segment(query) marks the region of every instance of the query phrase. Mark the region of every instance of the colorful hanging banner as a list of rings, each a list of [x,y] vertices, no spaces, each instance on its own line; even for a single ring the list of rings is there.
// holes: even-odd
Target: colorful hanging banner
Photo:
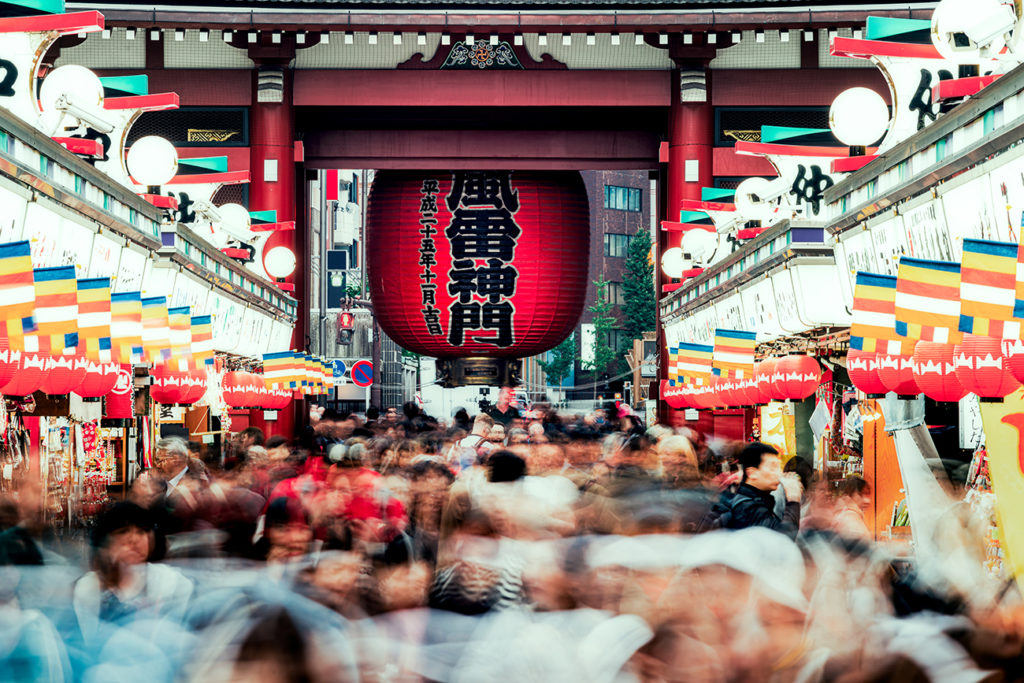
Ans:
[[[111,294],[111,332],[113,360],[122,364],[137,364],[142,362],[143,358],[141,291],[115,293]]]
[[[111,303],[110,278],[96,278],[78,279],[77,284],[79,351],[93,362],[104,363],[110,362],[112,345],[111,338]]]
[[[719,328],[715,332],[712,367],[715,375],[730,379],[748,379],[752,377],[756,346],[756,332],[723,329]]]
[[[290,385],[293,374],[293,352],[288,351],[273,353],[263,354],[263,374],[264,380],[268,388],[273,389],[281,389]]]
[[[191,321],[191,306],[168,308],[168,320],[170,336],[171,354],[171,362],[179,372],[187,371],[191,365],[192,332]]]
[[[960,318],[960,263],[919,259],[903,256],[899,261],[895,302],[895,330],[898,335],[913,340],[920,340],[955,344],[961,342],[962,336],[959,330]]]
[[[142,319],[143,327],[142,334],[143,350],[146,361],[154,365],[163,363],[170,358],[170,332],[168,316],[168,311],[165,295],[164,296],[142,298]]]
[[[713,359],[713,345],[705,345],[680,342],[677,347],[677,359],[676,363],[677,381],[688,384],[704,384],[709,382],[713,371],[712,365]]]
[[[36,332],[36,324],[33,316],[35,308],[35,296],[34,275],[31,259],[31,246],[29,241],[19,241],[10,243],[0,244],[0,324],[0,332],[6,333],[10,350],[25,351],[26,335]]]
[[[198,369],[202,369],[206,366],[213,365],[214,361],[213,335],[212,328],[212,316],[191,316],[191,353],[194,366]]]
[[[667,369],[668,381],[668,385],[671,387],[681,386],[682,382],[677,370],[678,358],[678,346],[667,346],[668,356],[668,365]]]
[[[78,340],[78,314],[77,283],[74,265],[34,269],[35,293],[35,311],[37,347],[33,350],[31,340],[26,341],[28,350],[51,356],[72,355],[77,352]]]
[[[850,347],[856,350],[892,354],[912,353],[914,341],[900,338],[895,329],[895,300],[897,288],[897,277],[860,271],[856,274],[850,335]]]
[[[1020,339],[1021,321],[1013,319],[1016,300],[1016,281],[1018,244],[965,238],[963,242],[960,291],[961,307],[959,327],[960,332],[1006,339]]]

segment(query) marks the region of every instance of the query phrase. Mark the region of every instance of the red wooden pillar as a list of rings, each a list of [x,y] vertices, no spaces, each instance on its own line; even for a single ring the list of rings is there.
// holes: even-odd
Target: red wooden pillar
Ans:
[[[710,75],[706,59],[698,62],[682,64],[672,72],[672,95],[668,124],[668,156],[661,189],[664,211],[659,220],[679,221],[683,199],[700,199],[700,187],[713,185],[714,116],[711,101]],[[662,231],[659,226],[655,264],[657,295],[659,302],[663,296],[662,287],[671,280],[662,273],[660,259],[665,250],[680,246],[681,234]],[[658,340],[660,350],[659,381],[668,378],[668,353],[659,309]],[[672,424],[672,408],[659,398],[658,407],[659,423]],[[699,87],[703,78],[703,87]]]
[[[253,71],[253,100],[250,110],[250,158],[251,180],[249,188],[249,209],[253,211],[276,210],[278,222],[296,220],[296,170],[294,109],[292,99],[292,74],[286,63],[281,64],[281,60],[270,59],[263,64],[268,68],[281,68],[283,75],[283,89],[281,101],[259,101],[259,64]],[[276,232],[270,236],[264,250],[264,255],[277,246],[287,247],[295,253],[297,265],[294,273],[284,280],[295,287],[290,294],[298,300],[297,317],[291,344],[293,349],[303,350],[306,346],[306,317],[308,313],[305,282],[308,259],[305,246],[304,221],[296,221],[296,230]],[[280,434],[288,438],[296,437],[296,410],[279,410],[276,421],[264,421],[262,410],[254,410],[250,412],[249,424],[263,429],[267,436]]]

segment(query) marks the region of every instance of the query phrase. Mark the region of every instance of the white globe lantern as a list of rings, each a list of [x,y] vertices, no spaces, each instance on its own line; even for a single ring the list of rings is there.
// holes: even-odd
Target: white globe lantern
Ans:
[[[57,107],[58,100],[63,97],[76,105],[100,110],[104,96],[104,88],[98,76],[88,68],[74,64],[68,64],[57,68],[50,72],[43,81],[40,88],[39,103],[45,128],[55,134],[56,128],[65,116]]]
[[[759,177],[752,177],[744,180],[737,186],[734,197],[734,201],[737,212],[744,221],[760,221],[762,226],[769,226],[778,215],[778,207],[770,201],[765,199],[773,193],[773,182],[767,179]]]
[[[681,242],[681,248],[684,255],[688,255],[697,266],[704,267],[710,264],[718,247],[719,237],[717,233],[701,229],[693,229],[684,233]]]
[[[667,277],[674,278],[681,278],[684,270],[688,267],[689,263],[683,256],[683,252],[681,248],[675,247],[666,250],[662,255],[661,260],[661,264],[663,272]]]
[[[168,182],[177,174],[178,166],[178,155],[173,145],[167,140],[158,136],[146,136],[137,140],[131,147],[128,152],[126,161],[129,172],[134,180],[140,184],[147,186],[159,186]]]
[[[836,137],[845,145],[865,147],[879,140],[888,129],[890,118],[887,104],[879,94],[869,88],[855,87],[844,91],[835,98],[829,110],[829,126]]]
[[[297,263],[296,256],[292,250],[283,246],[278,246],[269,250],[264,257],[264,266],[268,274],[275,278],[285,278],[291,275],[295,271]]]

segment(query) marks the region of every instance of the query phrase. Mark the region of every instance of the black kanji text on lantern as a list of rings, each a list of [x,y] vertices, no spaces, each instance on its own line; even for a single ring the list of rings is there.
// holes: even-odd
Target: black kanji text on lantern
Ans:
[[[431,268],[437,263],[436,256],[437,251],[433,237],[436,233],[437,195],[439,191],[439,182],[435,179],[429,178],[424,180],[420,189],[421,198],[420,205],[420,234],[422,238],[420,243],[418,264],[424,268],[420,275],[421,311],[429,335],[443,335],[440,317],[440,310],[436,308],[435,294],[438,285],[432,281],[437,279]]]
[[[491,172],[470,171],[454,173],[446,204],[452,212],[451,222],[445,230],[450,246],[452,260],[448,275],[447,293],[456,299],[449,306],[449,343],[460,347],[466,342],[467,332],[480,331],[484,333],[470,335],[470,340],[504,348],[513,345],[515,338],[513,324],[514,306],[511,301],[515,294],[519,272],[513,265],[517,243],[522,231],[514,216],[519,209],[519,197],[511,182],[511,172]]]

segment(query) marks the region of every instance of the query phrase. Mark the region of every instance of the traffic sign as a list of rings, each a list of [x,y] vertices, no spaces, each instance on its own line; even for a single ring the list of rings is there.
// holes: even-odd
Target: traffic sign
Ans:
[[[347,365],[343,360],[337,359],[333,361],[333,375],[335,378],[339,378],[343,376],[347,370]]]
[[[373,367],[371,362],[366,360],[361,360],[352,365],[350,372],[350,376],[353,382],[360,387],[367,387],[373,384]]]

